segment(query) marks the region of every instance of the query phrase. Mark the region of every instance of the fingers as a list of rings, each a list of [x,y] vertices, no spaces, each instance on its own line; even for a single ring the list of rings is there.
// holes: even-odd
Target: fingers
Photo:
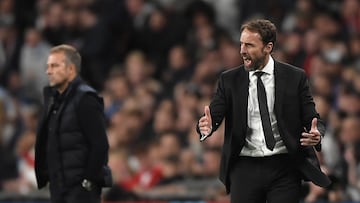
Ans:
[[[321,140],[320,135],[321,134],[315,134],[303,132],[302,134],[302,138],[300,140],[301,145],[304,146],[313,146],[317,145],[320,141]]]
[[[210,109],[209,106],[205,106],[204,109],[205,116],[204,114],[204,116],[200,118],[199,123],[199,129],[202,134],[207,135],[211,133],[211,129],[212,125]]]
[[[210,121],[209,120],[206,116],[204,116],[200,118],[199,123],[199,127],[206,127],[204,126],[210,127],[211,125]]]
[[[201,133],[206,135],[210,133],[211,131],[211,123],[210,123],[208,118],[205,116],[204,116],[200,118],[199,123],[199,129]]]
[[[209,135],[211,132],[211,128],[207,127],[202,127],[198,128],[200,129],[201,134],[205,135]]]
[[[320,133],[317,128],[317,118],[313,118],[310,131],[308,133],[304,127],[305,132],[302,133],[302,137],[300,140],[301,145],[304,146],[314,146],[318,144],[321,140],[321,136]]]
[[[210,122],[211,122],[211,115],[209,106],[205,106],[204,109],[204,111],[205,115]]]
[[[310,132],[311,133],[315,131],[319,131],[317,129],[317,118],[313,118],[311,127]]]
[[[200,128],[202,127],[206,127],[211,128],[212,122],[210,110],[209,106],[205,106],[204,109],[205,116],[204,114],[204,116],[200,118],[199,122],[199,126]]]

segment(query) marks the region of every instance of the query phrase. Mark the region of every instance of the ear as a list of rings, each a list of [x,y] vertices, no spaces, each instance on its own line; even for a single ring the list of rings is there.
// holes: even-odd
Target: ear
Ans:
[[[71,72],[76,73],[77,72],[76,68],[74,64],[70,64],[69,67],[71,71]]]
[[[270,42],[266,44],[265,47],[265,51],[270,54],[272,52],[273,48],[273,42]]]

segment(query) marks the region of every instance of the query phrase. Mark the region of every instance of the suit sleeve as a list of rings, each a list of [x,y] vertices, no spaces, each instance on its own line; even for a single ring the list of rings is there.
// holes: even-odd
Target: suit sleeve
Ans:
[[[105,120],[103,112],[103,106],[96,97],[90,94],[86,94],[80,99],[77,111],[79,119],[80,126],[83,133],[90,147],[89,148],[88,160],[85,166],[84,178],[95,182],[98,177],[102,170],[103,165],[107,162],[108,150],[109,147],[106,133],[106,129]]]

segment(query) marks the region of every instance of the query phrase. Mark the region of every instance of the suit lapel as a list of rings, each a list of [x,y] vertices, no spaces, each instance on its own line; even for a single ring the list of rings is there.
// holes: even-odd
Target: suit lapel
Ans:
[[[247,127],[247,119],[248,105],[249,85],[249,76],[248,72],[244,70],[243,66],[242,66],[238,77],[234,77],[238,79],[236,79],[236,87],[238,87],[237,91],[236,89],[237,96],[234,97],[238,99],[237,103],[240,105],[239,108],[239,115],[241,115],[239,124],[240,123],[245,123],[243,130],[242,128],[243,133],[246,133]]]
[[[284,72],[280,66],[282,65],[277,62],[276,60],[274,66],[275,84],[275,112],[277,116],[278,119],[282,112],[283,101],[284,97],[284,91],[286,83],[286,76]]]

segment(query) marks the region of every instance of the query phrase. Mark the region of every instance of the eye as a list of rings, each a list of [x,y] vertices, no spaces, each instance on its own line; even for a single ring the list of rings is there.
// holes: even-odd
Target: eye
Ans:
[[[249,43],[245,45],[248,47],[254,47],[256,45]]]
[[[255,45],[251,43],[245,43],[241,42],[240,45],[240,47],[244,47],[243,46],[247,48],[251,48],[255,47]]]

